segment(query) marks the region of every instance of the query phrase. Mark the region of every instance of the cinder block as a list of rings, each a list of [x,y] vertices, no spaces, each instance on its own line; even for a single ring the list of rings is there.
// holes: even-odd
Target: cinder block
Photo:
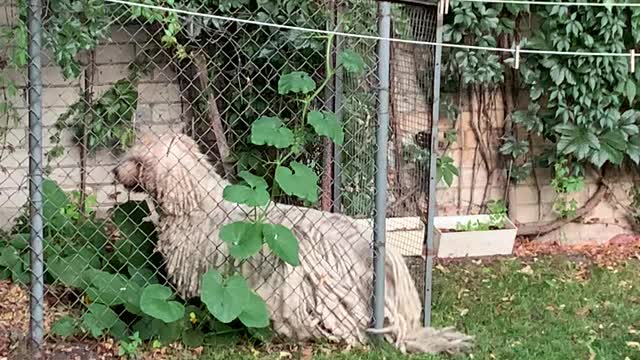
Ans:
[[[26,149],[28,144],[27,131],[25,128],[18,128],[16,129],[2,129],[2,131],[6,133],[6,138],[2,145],[8,146],[12,147],[16,149]]]
[[[0,207],[0,229],[5,230],[5,231],[9,230],[13,227],[15,223],[15,219],[21,215],[23,209],[19,208]]]
[[[139,94],[139,103],[144,104],[171,103],[175,103],[180,101],[180,92],[177,84],[153,83],[141,83],[138,88]]]
[[[25,205],[28,199],[28,188],[22,187],[24,188],[6,188],[0,189],[0,208],[19,208]]]
[[[96,64],[100,65],[107,64],[128,64],[134,61],[135,57],[135,46],[132,44],[108,44],[99,46],[96,50]]]
[[[70,106],[76,103],[80,98],[80,87],[46,87],[43,91],[42,101],[44,108],[53,107],[65,107]]]
[[[111,167],[118,163],[119,159],[118,156],[111,151],[107,150],[100,150],[95,153],[87,158],[87,166],[104,166]]]
[[[449,188],[451,189],[446,189],[440,190],[436,192],[436,202],[439,206],[443,206],[453,204],[457,204],[457,188]]]
[[[27,183],[28,169],[26,168],[0,168],[0,188],[19,188],[26,187]]]
[[[124,64],[117,64],[113,65],[109,64],[110,65],[103,65],[97,66],[95,76],[97,84],[102,85],[110,85],[124,78],[127,78],[130,73],[128,65]]]
[[[15,168],[24,167],[28,167],[29,161],[28,151],[26,147],[23,147],[16,149],[0,148],[0,166],[4,167]]]
[[[522,205],[528,205],[537,204],[539,200],[538,197],[537,190],[533,187],[529,186],[517,185],[515,188],[515,200],[518,207]]]
[[[75,79],[65,79],[61,70],[60,66],[47,66],[42,68],[42,79],[44,87],[57,86],[80,86],[80,77]]]
[[[138,123],[146,123],[144,124],[154,123],[154,120],[153,113],[151,105],[145,104],[139,104],[136,110],[135,115],[135,122]]]
[[[160,124],[171,124],[182,123],[182,109],[180,103],[176,103],[172,104],[154,104],[152,110],[152,115],[153,123]]]
[[[177,83],[178,79],[177,75],[169,63],[155,63],[157,67],[153,71],[153,78],[152,76],[154,82],[171,83]]]
[[[142,43],[148,41],[152,35],[149,32],[149,27],[144,27],[132,25],[127,26],[113,26],[108,43],[118,43],[122,44],[133,43]]]
[[[87,176],[86,181],[90,184],[109,184],[113,183],[113,176],[112,172],[113,166],[95,166],[87,168]]]
[[[72,188],[77,187],[80,183],[80,168],[75,166],[73,167],[57,167],[53,169],[47,176],[52,180],[59,184],[61,187],[68,188]]]

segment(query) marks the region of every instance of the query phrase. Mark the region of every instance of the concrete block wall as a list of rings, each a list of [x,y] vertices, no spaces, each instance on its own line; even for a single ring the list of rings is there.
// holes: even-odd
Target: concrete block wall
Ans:
[[[18,108],[19,122],[8,124],[0,123],[6,135],[6,140],[0,150],[0,229],[9,229],[28,198],[28,114],[26,94],[26,74],[8,74],[20,86],[21,94],[11,101]],[[150,74],[143,76],[138,86],[139,98],[134,120],[136,129],[157,132],[178,131],[182,128],[180,96],[175,73],[158,60]],[[111,38],[96,49],[96,70],[94,76],[94,100],[98,98],[116,82],[129,74],[128,67],[140,52],[159,45],[136,27],[113,30]],[[59,69],[51,60],[51,54],[44,53],[43,58],[43,145],[45,154],[55,145],[48,139],[53,132],[56,121],[69,107],[80,99],[84,82],[83,76],[74,80],[65,80]],[[117,202],[126,200],[129,195],[124,189],[114,184],[111,170],[117,164],[118,158],[109,151],[100,151],[94,156],[87,156],[86,185],[88,193],[96,195],[101,213]],[[57,182],[66,190],[77,190],[80,186],[80,152],[71,132],[64,131],[61,143],[65,148],[65,154],[50,164],[52,170],[48,177]]]
[[[458,129],[458,142],[451,146],[450,155],[456,162],[460,175],[449,189],[441,183],[437,185],[437,206],[440,215],[452,215],[465,214],[469,208],[473,214],[480,211],[482,195],[487,179],[487,174],[478,154],[478,166],[474,177],[473,170],[476,142],[470,123],[471,114],[468,106],[464,106],[460,116],[461,122]],[[590,241],[603,242],[620,233],[630,232],[631,228],[624,206],[629,204],[628,192],[634,182],[629,174],[619,172],[613,176],[609,176],[614,193],[607,197],[589,214],[575,223],[566,225],[559,230],[542,237],[541,240],[558,241],[569,243]],[[509,196],[514,205],[512,215],[513,221],[522,224],[554,221],[557,217],[552,209],[556,195],[550,184],[552,179],[550,169],[535,169],[540,186],[540,200],[533,177],[530,177],[510,190]],[[596,190],[597,186],[593,177],[588,177],[584,191],[570,195],[581,207]],[[506,172],[501,170],[495,183],[501,186],[490,187],[488,199],[504,199],[504,185],[506,181]],[[503,103],[499,98],[491,115],[496,127],[504,117]],[[445,119],[441,119],[441,133],[450,126]]]

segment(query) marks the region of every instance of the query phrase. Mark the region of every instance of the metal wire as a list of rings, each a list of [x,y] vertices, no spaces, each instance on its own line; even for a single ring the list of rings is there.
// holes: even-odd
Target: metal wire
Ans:
[[[440,43],[428,41],[422,41],[393,38],[386,39],[381,37],[363,34],[356,34],[334,31],[293,26],[250,20],[200,13],[193,11],[184,10],[152,5],[135,3],[121,0],[104,0],[108,2],[170,12],[184,15],[201,17],[218,20],[235,22],[291,30],[346,37],[351,37],[369,40],[388,40],[393,42],[429,46],[441,46],[444,48],[449,48],[497,52],[507,52],[515,54],[515,48],[506,48],[479,46],[448,43]],[[631,57],[631,53],[590,52],[541,50],[521,48],[519,53],[526,54],[576,56],[611,57]]]

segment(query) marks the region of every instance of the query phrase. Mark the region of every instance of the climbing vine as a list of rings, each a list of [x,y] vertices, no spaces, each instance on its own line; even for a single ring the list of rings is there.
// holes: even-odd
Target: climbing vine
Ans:
[[[575,200],[567,195],[581,189],[589,170],[600,171],[612,166],[618,167],[626,163],[638,165],[640,158],[639,115],[637,111],[639,74],[629,72],[629,57],[583,56],[567,56],[559,54],[525,54],[521,56],[519,69],[514,69],[513,53],[507,56],[479,50],[452,49],[445,56],[449,86],[468,97],[472,114],[471,125],[478,144],[478,152],[489,177],[488,185],[495,179],[491,176],[500,168],[508,169],[510,182],[520,182],[532,175],[538,180],[535,167],[552,167],[552,186],[557,193],[554,209],[561,218],[571,220],[580,213]],[[528,49],[561,51],[626,53],[640,42],[640,11],[634,8],[566,6],[561,5],[528,7],[523,5],[473,3],[452,1],[453,11],[447,18],[444,33],[445,41],[483,46],[514,48],[516,44]],[[487,106],[494,103],[496,93],[501,93],[505,103],[506,117],[504,127],[494,129]],[[515,107],[516,97],[519,90],[527,91],[529,100],[528,108],[520,110]],[[503,133],[498,146],[491,146],[496,140],[494,130]],[[541,153],[533,151],[534,141],[543,144]],[[523,137],[518,128],[528,133]]]

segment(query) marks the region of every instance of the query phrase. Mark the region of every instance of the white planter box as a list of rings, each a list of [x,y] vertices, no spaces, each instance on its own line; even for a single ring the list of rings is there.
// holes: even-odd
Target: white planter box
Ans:
[[[458,223],[466,224],[470,221],[475,221],[488,222],[490,218],[489,215],[468,215],[466,216],[443,216],[434,218],[434,250],[438,258],[446,258],[470,257],[512,254],[517,230],[516,226],[507,218],[505,222],[505,229],[481,231],[449,232],[443,232],[439,229],[455,229]]]

